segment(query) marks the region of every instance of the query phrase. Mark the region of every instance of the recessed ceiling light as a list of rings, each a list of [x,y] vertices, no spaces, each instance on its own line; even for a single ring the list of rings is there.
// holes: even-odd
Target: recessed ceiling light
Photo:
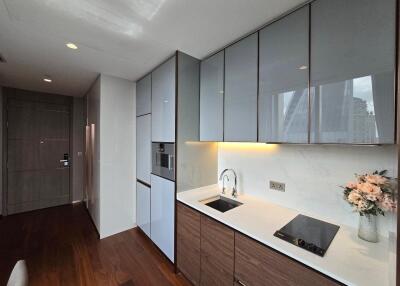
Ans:
[[[303,65],[299,67],[300,70],[304,70],[308,68],[306,65]]]
[[[45,76],[43,79],[44,82],[51,83],[52,81],[52,80],[49,76]]]
[[[71,49],[76,50],[78,49],[78,46],[75,44],[71,42],[69,42],[65,44],[67,45],[66,46]]]

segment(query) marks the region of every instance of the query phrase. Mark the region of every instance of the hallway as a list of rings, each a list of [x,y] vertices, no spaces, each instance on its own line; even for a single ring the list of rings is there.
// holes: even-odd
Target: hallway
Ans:
[[[4,217],[0,221],[0,285],[5,285],[14,264],[20,259],[25,259],[27,262],[31,286],[40,285],[122,285],[126,286],[139,285],[189,285],[181,275],[174,275],[173,266],[137,228],[106,238],[100,241],[97,237],[96,231],[87,212],[81,203],[73,206],[69,205]]]

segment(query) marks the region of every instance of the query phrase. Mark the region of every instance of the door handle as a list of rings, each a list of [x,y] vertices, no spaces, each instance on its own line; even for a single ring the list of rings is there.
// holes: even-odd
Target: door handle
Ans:
[[[168,157],[168,168],[170,171],[173,170],[174,156],[170,155]]]

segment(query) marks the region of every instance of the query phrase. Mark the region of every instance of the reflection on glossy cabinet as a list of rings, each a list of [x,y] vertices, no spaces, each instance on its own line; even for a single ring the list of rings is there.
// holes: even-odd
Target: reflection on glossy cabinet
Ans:
[[[222,286],[227,285],[231,286],[233,284],[234,260],[234,231],[206,216],[202,215],[201,218],[201,281],[200,285],[205,286]]]
[[[151,74],[149,74],[137,82],[136,95],[136,116],[140,116],[142,115],[151,113]]]
[[[147,114],[139,117],[137,117],[136,124],[136,140],[137,144],[136,148],[137,152],[137,158],[136,162],[137,170],[137,179],[138,179],[150,185],[151,163],[151,114]]]
[[[177,264],[178,268],[193,285],[200,285],[200,213],[199,213],[178,202],[177,207]]]
[[[224,116],[224,141],[244,141],[257,142],[257,103],[258,49],[258,32],[243,39],[229,47],[225,51],[225,85]]]
[[[289,258],[284,256],[237,232],[235,234],[235,275],[236,285],[259,286],[308,286],[312,285],[327,286],[337,286],[338,284],[332,280],[296,262]]]
[[[394,134],[395,108],[394,92],[396,0],[369,1],[361,0],[318,0],[311,3],[311,90],[312,94],[311,133],[311,143],[356,143],[361,144],[394,143]]]
[[[175,103],[176,87],[175,83],[176,69],[176,57],[173,57],[161,65],[152,72],[152,142],[175,142]]]
[[[308,26],[309,6],[303,8],[266,27],[260,31],[259,42],[259,142],[267,142],[308,143],[308,68],[309,24]]]
[[[200,89],[200,141],[223,141],[223,126],[224,82],[224,51],[221,51],[216,54],[206,59],[201,62]]]

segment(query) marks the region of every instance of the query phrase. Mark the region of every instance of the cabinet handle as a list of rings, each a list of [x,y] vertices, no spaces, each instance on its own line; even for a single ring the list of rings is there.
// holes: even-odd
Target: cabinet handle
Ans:
[[[246,284],[245,284],[238,279],[236,279],[236,283],[242,286],[246,286]]]

